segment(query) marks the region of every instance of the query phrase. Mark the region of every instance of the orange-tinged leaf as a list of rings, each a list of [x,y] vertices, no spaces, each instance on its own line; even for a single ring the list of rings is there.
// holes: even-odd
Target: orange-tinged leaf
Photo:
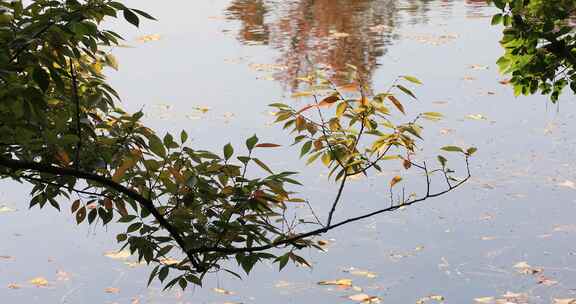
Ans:
[[[65,150],[59,149],[57,151],[56,158],[60,161],[62,165],[66,165],[70,164],[71,161],[68,155]]]
[[[280,147],[282,146],[277,144],[271,143],[261,143],[259,144],[258,144],[254,147],[267,148],[271,148]]]
[[[125,175],[126,171],[130,169],[136,165],[136,160],[131,157],[125,159],[122,163],[116,170],[112,178],[113,181],[117,182]]]
[[[356,92],[358,89],[358,85],[354,83],[350,83],[339,87],[338,90],[345,92]]]
[[[173,167],[169,167],[168,170],[174,178],[179,184],[184,184],[186,183],[186,179],[185,178],[177,169]]]
[[[312,104],[308,104],[310,105],[307,105],[296,112],[296,114],[299,114],[308,110],[316,106]]]
[[[106,287],[104,291],[107,293],[111,293],[116,294],[120,292],[120,289],[115,287],[108,287],[107,289]]]
[[[398,176],[394,176],[390,182],[390,187],[393,187],[402,180],[402,177]]]
[[[405,111],[403,106],[399,100],[394,96],[392,95],[388,95],[387,97],[394,105],[398,110],[404,114],[405,114]]]
[[[333,94],[323,99],[318,105],[318,107],[329,107],[333,104],[340,100],[340,99],[337,94]]]

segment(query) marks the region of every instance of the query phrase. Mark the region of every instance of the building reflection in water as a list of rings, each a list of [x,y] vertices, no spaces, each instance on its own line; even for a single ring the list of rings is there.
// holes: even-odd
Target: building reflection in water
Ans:
[[[241,21],[240,28],[237,35],[239,41],[248,45],[258,44],[271,46],[280,52],[276,63],[284,68],[273,77],[280,81],[287,90],[293,91],[298,88],[298,77],[308,74],[312,68],[310,62],[315,66],[328,69],[339,75],[348,70],[347,63],[357,67],[359,75],[366,84],[371,84],[371,79],[378,65],[378,59],[386,53],[386,47],[398,38],[397,29],[399,24],[427,23],[430,10],[440,8],[444,11],[448,11],[455,1],[439,0],[301,0],[269,1],[261,0],[233,0],[225,12],[228,19]],[[467,14],[472,16],[480,11],[486,4],[485,0],[466,0]],[[400,20],[400,13],[412,17],[406,20]]]

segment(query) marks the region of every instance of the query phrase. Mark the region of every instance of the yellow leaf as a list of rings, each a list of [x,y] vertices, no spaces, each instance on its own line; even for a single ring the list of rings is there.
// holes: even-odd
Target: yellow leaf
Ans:
[[[318,282],[319,285],[334,285],[348,287],[352,286],[352,280],[350,279],[340,279],[336,280],[332,280],[322,281]]]
[[[490,303],[494,302],[494,297],[482,297],[478,298],[476,298],[473,300],[479,303]]]
[[[313,94],[313,92],[309,91],[305,91],[303,92],[296,92],[291,95],[292,98],[296,98],[312,96]]]
[[[43,277],[37,277],[30,280],[29,279],[29,283],[38,287],[44,287],[48,286],[49,283],[48,280]]]
[[[152,35],[147,35],[141,36],[137,38],[137,41],[143,43],[147,42],[156,41],[160,40],[161,36],[158,34],[150,34]]]
[[[221,288],[213,288],[212,290],[217,293],[228,295],[234,295],[235,293],[231,291],[226,290]]]
[[[104,256],[105,256],[112,259],[126,259],[131,256],[130,252],[127,250],[124,250],[120,251],[109,251],[104,254]]]
[[[395,176],[390,182],[390,187],[393,187],[402,180],[402,177],[398,176]]]

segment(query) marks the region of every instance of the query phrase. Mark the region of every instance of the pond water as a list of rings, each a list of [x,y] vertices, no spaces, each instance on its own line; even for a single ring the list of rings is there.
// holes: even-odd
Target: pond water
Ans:
[[[119,72],[110,73],[110,81],[122,94],[125,107],[132,111],[145,108],[147,123],[161,132],[187,129],[195,147],[218,149],[229,141],[238,146],[255,132],[262,140],[289,146],[290,137],[274,124],[266,104],[279,101],[305,105],[306,101],[289,98],[297,88],[296,78],[306,73],[313,65],[339,71],[351,64],[357,66],[366,82],[376,91],[386,89],[397,75],[415,75],[425,84],[415,90],[420,100],[409,104],[409,114],[424,111],[442,112],[447,118],[426,128],[423,154],[430,155],[447,144],[479,147],[478,155],[471,160],[472,180],[459,190],[416,206],[353,224],[323,236],[330,243],[326,252],[308,251],[303,253],[313,263],[313,269],[291,266],[279,273],[276,265],[261,265],[242,281],[221,273],[207,278],[204,288],[160,292],[159,285],[145,288],[149,269],[134,262],[135,258],[113,259],[103,253],[117,249],[114,239],[117,228],[76,226],[67,210],[27,210],[26,187],[5,182],[0,189],[0,303],[354,303],[346,297],[360,293],[381,298],[384,303],[440,302],[450,303],[502,303],[554,303],[554,298],[576,298],[576,137],[574,133],[576,106],[568,95],[554,106],[541,96],[515,98],[494,64],[501,52],[498,45],[499,29],[489,25],[493,10],[482,1],[417,0],[306,0],[272,1],[256,0],[152,1],[125,1],[156,16],[160,22],[145,22],[138,31],[119,23],[110,24],[126,34],[126,47],[114,50],[121,64]],[[321,166],[306,166],[298,159],[296,148],[285,148],[260,154],[275,168],[290,168],[299,171],[306,186],[299,190],[322,213],[329,205],[337,186],[326,181],[326,172]],[[387,183],[397,168],[392,166],[388,174],[352,181],[336,216],[340,219],[377,208],[387,196]],[[320,280],[352,279],[356,289],[317,285]],[[49,281],[47,287],[35,287],[28,281],[39,276]],[[344,272],[352,268],[371,272]]]

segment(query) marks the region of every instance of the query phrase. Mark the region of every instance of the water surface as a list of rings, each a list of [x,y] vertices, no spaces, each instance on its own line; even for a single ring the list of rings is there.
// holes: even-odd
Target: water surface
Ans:
[[[4,183],[0,191],[0,203],[17,211],[0,213],[1,230],[0,263],[0,303],[353,303],[345,297],[360,292],[316,285],[317,281],[349,278],[368,295],[381,297],[385,303],[413,303],[432,294],[442,296],[446,303],[473,303],[475,298],[493,297],[515,303],[552,303],[552,299],[576,297],[576,276],[576,188],[574,118],[576,107],[568,95],[554,107],[541,96],[515,98],[494,64],[501,52],[498,45],[499,29],[488,26],[494,9],[485,6],[483,1],[367,1],[324,0],[276,1],[241,0],[231,1],[132,1],[127,4],[152,12],[160,22],[145,22],[138,31],[124,25],[111,24],[125,33],[127,47],[113,50],[121,63],[120,72],[110,72],[111,83],[122,93],[125,107],[131,110],[145,109],[146,122],[161,132],[187,129],[195,147],[218,149],[229,141],[238,146],[255,132],[264,140],[289,146],[290,139],[281,129],[270,124],[273,119],[265,105],[278,101],[304,105],[305,100],[292,100],[290,95],[299,89],[296,79],[317,66],[343,73],[348,63],[358,67],[364,80],[376,91],[386,89],[397,75],[411,74],[425,82],[415,90],[420,101],[409,104],[409,114],[421,111],[441,111],[448,118],[426,128],[423,155],[433,156],[442,145],[453,144],[479,147],[478,155],[472,160],[473,180],[462,189],[418,206],[357,223],[322,237],[332,242],[327,252],[304,251],[314,266],[312,270],[291,266],[279,273],[276,265],[260,265],[243,281],[221,274],[207,278],[205,288],[160,293],[157,285],[145,288],[149,268],[134,264],[134,259],[116,260],[104,256],[104,252],[116,249],[114,238],[117,228],[76,226],[66,210],[61,213],[51,210],[27,210],[26,187]],[[294,149],[288,148],[262,154],[275,168],[298,169],[306,186],[300,190],[320,212],[328,207],[336,189],[326,181],[325,172],[320,166],[305,167]],[[336,215],[340,219],[382,206],[387,196],[387,183],[397,168],[392,166],[386,174],[352,182]],[[522,274],[513,266],[522,261],[543,270],[535,275]],[[351,267],[374,272],[377,277],[369,278],[342,272]],[[48,288],[36,288],[26,282],[41,275],[50,281]],[[235,292],[231,296],[211,290],[218,287]],[[104,292],[109,287],[119,288],[117,293]],[[6,288],[12,283],[21,285],[20,289]]]

